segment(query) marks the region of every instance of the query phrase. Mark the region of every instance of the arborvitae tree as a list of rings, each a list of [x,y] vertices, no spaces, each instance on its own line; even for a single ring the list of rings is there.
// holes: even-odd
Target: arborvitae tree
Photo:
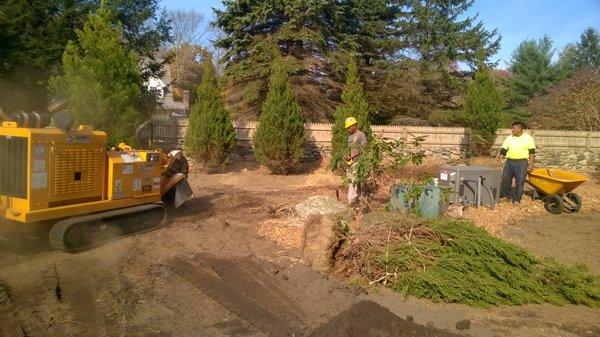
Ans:
[[[365,133],[369,142],[372,138],[372,133],[369,118],[369,108],[359,76],[356,62],[350,62],[345,86],[342,95],[342,103],[337,107],[334,118],[334,123],[332,131],[332,156],[330,164],[330,168],[335,171],[342,165],[344,156],[348,155],[348,134],[345,125],[345,119],[349,117],[355,117],[358,121],[358,125],[360,130]]]
[[[186,149],[190,156],[204,165],[210,171],[222,167],[225,163],[228,157],[235,147],[236,135],[230,115],[226,109],[222,99],[221,92],[211,55],[205,55],[202,66],[202,82],[197,89],[197,99],[191,110],[188,129],[186,134],[185,141]]]
[[[143,96],[144,85],[138,58],[134,52],[123,45],[123,37],[121,25],[112,23],[113,14],[104,0],[97,12],[90,15],[82,30],[77,31],[77,41],[69,43],[63,56],[64,76],[51,78],[50,86],[56,96],[68,97],[70,110],[79,124],[88,124],[107,132],[109,146],[122,142],[133,143],[136,128],[146,117]]]
[[[535,93],[543,91],[556,80],[559,75],[557,69],[552,63],[553,52],[552,41],[546,36],[538,41],[532,40],[527,40],[522,42],[513,54],[510,69],[513,75],[508,82],[510,90],[510,95],[513,103],[522,104],[526,102],[533,97]]]
[[[475,74],[475,78],[469,85],[464,105],[464,114],[469,126],[471,130],[470,153],[478,155],[489,155],[489,151],[496,138],[496,134],[501,122],[500,114],[503,107],[503,102],[501,94],[499,93],[493,80],[487,68],[484,67]]]
[[[253,138],[254,149],[257,160],[276,174],[289,174],[300,165],[304,156],[306,139],[304,121],[301,112],[301,108],[292,91],[289,79],[288,71],[283,61],[279,60],[274,64],[269,81],[269,88],[256,131]]]

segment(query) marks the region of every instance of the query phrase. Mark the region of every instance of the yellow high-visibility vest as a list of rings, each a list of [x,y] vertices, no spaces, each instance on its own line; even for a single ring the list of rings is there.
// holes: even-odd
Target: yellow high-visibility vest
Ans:
[[[507,159],[515,160],[519,160],[528,159],[530,154],[535,148],[535,143],[533,137],[528,134],[523,133],[522,135],[518,137],[512,135],[508,136],[502,145],[502,149],[507,151],[506,155]]]

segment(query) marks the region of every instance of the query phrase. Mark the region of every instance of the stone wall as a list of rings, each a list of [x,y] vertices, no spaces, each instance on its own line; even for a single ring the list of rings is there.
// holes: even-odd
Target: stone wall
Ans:
[[[593,172],[598,170],[600,166],[600,132],[533,130],[527,130],[535,139],[537,147],[537,161],[539,166],[555,167],[586,172]],[[431,156],[439,158],[449,163],[459,163],[465,161],[469,140],[469,130],[464,128],[447,128],[400,126],[372,126],[373,132],[379,136],[390,139],[404,139],[407,143],[416,137],[425,137],[422,148],[426,156]],[[331,152],[331,124],[307,124],[306,128],[308,140],[306,158],[310,160],[317,160],[328,156]],[[165,143],[180,145],[187,126],[187,120],[183,119],[176,120],[155,120],[153,134],[155,138]],[[252,154],[252,136],[256,127],[257,123],[236,123],[237,140],[240,154],[249,158]],[[504,139],[510,134],[510,130],[503,129],[498,131],[498,137],[492,150],[493,154],[497,152]]]
[[[536,161],[539,166],[567,169],[584,172],[595,172],[599,170],[600,166],[600,132],[590,132],[557,130],[530,130],[529,133],[534,137],[537,149],[536,154]],[[510,130],[500,130],[498,136],[495,147],[499,148],[503,140],[510,134]]]

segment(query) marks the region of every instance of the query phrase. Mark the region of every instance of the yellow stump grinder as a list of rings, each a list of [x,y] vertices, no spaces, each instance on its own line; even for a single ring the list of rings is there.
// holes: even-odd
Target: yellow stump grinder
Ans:
[[[72,120],[63,113],[58,113],[51,118],[50,114],[18,113],[8,116],[0,110],[0,224],[50,224],[49,241],[53,248],[68,251],[76,251],[98,245],[118,237],[126,236],[156,228],[164,223],[167,215],[166,208],[177,208],[192,196],[192,191],[187,181],[188,163],[180,150],[167,154],[159,150],[135,150],[124,144],[108,150],[106,133],[87,126],[71,129]],[[54,119],[54,126],[49,126]]]

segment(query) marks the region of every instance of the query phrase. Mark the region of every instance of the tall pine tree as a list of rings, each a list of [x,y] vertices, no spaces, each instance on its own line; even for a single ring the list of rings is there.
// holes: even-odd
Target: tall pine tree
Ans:
[[[536,92],[542,92],[551,84],[556,80],[559,74],[556,67],[552,64],[552,59],[554,52],[553,47],[553,43],[549,37],[546,36],[538,41],[532,40],[527,40],[522,42],[512,55],[512,60],[510,66],[513,76],[509,79],[508,84],[512,101],[517,104],[523,104],[533,97]]]
[[[186,150],[190,156],[200,162],[210,171],[222,167],[225,163],[229,154],[234,150],[236,139],[236,135],[229,112],[226,109],[221,96],[221,90],[216,75],[216,71],[210,55],[205,55],[202,66],[202,83],[198,86],[196,102],[192,108],[189,119],[189,124],[185,139]]]
[[[476,16],[472,17],[467,15],[467,11],[472,7],[474,0],[413,0],[409,1],[389,1],[393,3],[400,3],[406,6],[405,11],[395,22],[396,32],[401,34],[404,44],[400,46],[402,52],[416,53],[425,66],[433,66],[445,68],[455,62],[464,62],[474,70],[477,66],[478,62],[482,60],[487,62],[500,48],[500,39],[496,29],[489,31],[485,28],[482,21],[478,21]]]
[[[490,75],[489,69],[483,67],[476,72],[474,79],[469,85],[463,109],[465,117],[471,130],[470,149],[471,153],[477,155],[489,155],[489,151],[496,138],[496,134],[501,122],[500,115],[503,108],[503,101],[502,97],[498,91],[494,82]]]
[[[292,91],[287,66],[279,59],[274,65],[269,81],[269,90],[259,119],[259,123],[253,138],[254,149],[257,160],[275,174],[289,174],[301,164],[304,156],[306,139],[304,121],[301,112],[301,108]]]
[[[231,84],[232,100],[227,102],[251,119],[258,115],[272,62],[282,56],[295,61],[296,70],[293,74],[294,89],[309,121],[330,121],[338,101],[338,89],[343,82],[351,55],[358,60],[360,68],[369,67],[369,75],[365,75],[369,97],[376,97],[381,94],[372,88],[389,75],[391,67],[398,59],[411,58],[423,68],[421,85],[425,89],[421,96],[433,97],[436,104],[431,110],[447,107],[451,98],[461,94],[463,79],[450,70],[458,61],[473,66],[479,57],[487,62],[499,48],[499,39],[496,30],[487,31],[482,22],[466,14],[474,0],[357,0],[323,1],[309,0],[267,1],[225,0],[223,9],[216,11],[216,25],[225,33],[217,42],[218,47],[225,49],[226,72]],[[393,115],[401,109],[403,101],[390,107],[378,99],[370,99],[376,110],[384,110]],[[240,91],[249,93],[245,101],[234,99]]]
[[[588,27],[580,36],[580,40],[577,44],[577,50],[578,68],[591,67],[600,68],[600,34],[598,30],[592,27]]]
[[[349,117],[353,117],[357,119],[359,128],[367,137],[368,141],[372,140],[372,133],[369,118],[369,106],[366,100],[363,87],[360,81],[357,64],[354,61],[349,63],[347,78],[342,97],[342,103],[337,107],[334,118],[334,123],[332,131],[332,157],[330,163],[330,168],[335,171],[340,168],[343,162],[343,158],[348,155],[348,134],[345,128],[345,119]]]
[[[123,141],[133,144],[135,129],[145,118],[143,95],[144,85],[136,53],[124,46],[121,25],[112,23],[113,13],[103,0],[99,9],[90,15],[82,30],[77,31],[77,41],[69,43],[63,55],[64,76],[51,78],[50,86],[56,96],[66,96],[69,100],[69,107],[77,123],[91,125],[108,133],[108,141],[111,146]]]

